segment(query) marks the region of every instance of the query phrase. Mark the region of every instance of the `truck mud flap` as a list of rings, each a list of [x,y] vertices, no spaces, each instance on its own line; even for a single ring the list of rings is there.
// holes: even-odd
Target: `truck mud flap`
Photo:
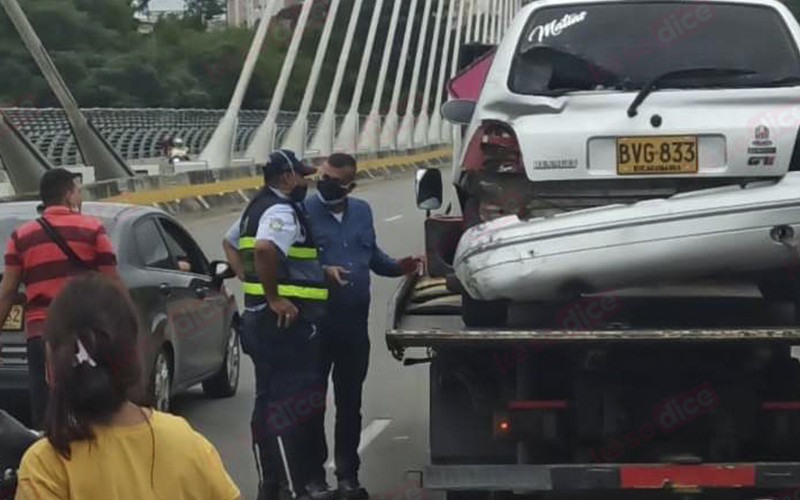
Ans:
[[[523,491],[589,490],[656,489],[751,488],[776,489],[800,489],[800,463],[746,463],[685,465],[663,464],[590,464],[552,465],[464,465],[426,466],[423,477],[423,488],[434,490]]]

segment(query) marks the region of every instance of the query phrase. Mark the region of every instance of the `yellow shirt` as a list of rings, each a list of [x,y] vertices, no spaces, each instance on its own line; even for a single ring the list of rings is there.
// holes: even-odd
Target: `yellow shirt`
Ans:
[[[198,433],[182,418],[153,411],[149,426],[146,422],[131,426],[98,426],[94,428],[96,441],[76,441],[71,444],[71,459],[67,460],[55,450],[47,439],[38,440],[25,454],[21,464],[16,500],[212,500],[234,500],[240,498],[240,492],[225,470],[218,453],[211,443]],[[153,443],[155,443],[155,460],[153,461]]]

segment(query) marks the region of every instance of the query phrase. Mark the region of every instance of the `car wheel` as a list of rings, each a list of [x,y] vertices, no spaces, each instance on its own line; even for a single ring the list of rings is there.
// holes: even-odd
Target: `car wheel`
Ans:
[[[473,299],[465,291],[462,295],[462,318],[466,326],[471,327],[500,327],[506,325],[508,313],[508,303],[505,301],[482,301]]]
[[[172,392],[172,373],[170,363],[170,359],[166,349],[162,348],[157,355],[153,370],[151,377],[150,388],[150,393],[153,407],[157,410],[163,412],[169,412]]]
[[[213,398],[225,398],[234,396],[237,392],[239,379],[241,353],[239,337],[238,331],[235,325],[231,325],[223,364],[219,372],[209,379],[203,382],[203,390],[206,395]]]

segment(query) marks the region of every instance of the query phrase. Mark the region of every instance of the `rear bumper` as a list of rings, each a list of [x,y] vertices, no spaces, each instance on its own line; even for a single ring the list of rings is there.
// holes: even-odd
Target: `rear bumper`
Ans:
[[[766,463],[703,464],[697,465],[649,464],[579,464],[557,465],[432,465],[425,468],[423,478],[423,488],[434,490],[518,491],[597,490],[654,489],[742,489],[749,488],[800,491],[800,462],[772,462]]]

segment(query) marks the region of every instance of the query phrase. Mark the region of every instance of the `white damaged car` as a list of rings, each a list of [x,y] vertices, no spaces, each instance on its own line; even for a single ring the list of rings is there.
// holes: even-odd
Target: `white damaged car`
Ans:
[[[477,102],[453,101],[443,111],[449,120],[467,125],[463,138],[464,147],[453,174],[467,225],[480,233],[480,238],[463,237],[453,264],[470,297],[465,298],[465,316],[473,317],[472,323],[494,323],[501,309],[473,299],[498,296],[495,292],[483,293],[479,280],[472,280],[464,255],[475,253],[468,241],[499,240],[506,225],[495,220],[508,215],[518,222],[581,209],[673,196],[685,192],[764,180],[778,180],[791,170],[800,170],[800,149],[797,142],[800,117],[800,26],[785,5],[771,0],[725,1],[603,1],[541,0],[523,8],[498,47]]]

